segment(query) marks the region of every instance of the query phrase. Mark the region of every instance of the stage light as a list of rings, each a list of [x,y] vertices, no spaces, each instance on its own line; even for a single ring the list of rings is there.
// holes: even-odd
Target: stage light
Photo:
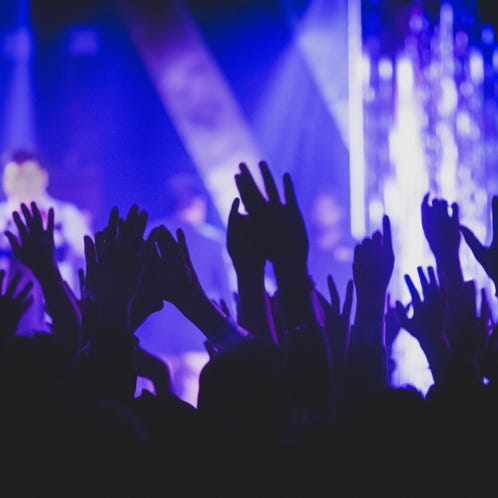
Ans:
[[[379,65],[378,69],[380,78],[384,80],[389,80],[392,78],[393,74],[393,67],[392,63],[389,59],[385,58],[383,58],[379,61]]]
[[[482,27],[481,34],[481,39],[483,44],[489,46],[493,44],[494,43],[495,35],[493,27],[489,25]]]

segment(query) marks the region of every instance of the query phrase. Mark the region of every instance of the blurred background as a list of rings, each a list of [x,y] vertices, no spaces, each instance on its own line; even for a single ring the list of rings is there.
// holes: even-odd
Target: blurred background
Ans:
[[[380,227],[383,212],[391,216],[397,265],[391,285],[391,299],[409,299],[402,277],[406,272],[415,275],[417,265],[434,264],[421,230],[420,204],[425,193],[459,203],[462,220],[484,241],[490,241],[490,196],[498,192],[497,133],[498,52],[496,42],[497,19],[491,2],[456,0],[451,2],[375,0],[244,0],[123,1],[1,0],[0,11],[0,153],[19,147],[36,147],[50,176],[49,191],[54,197],[77,204],[95,231],[103,227],[113,205],[125,211],[136,202],[156,220],[166,213],[166,184],[175,174],[188,172],[197,177],[208,192],[207,222],[223,230],[235,191],[234,176],[241,160],[247,163],[259,183],[258,161],[266,159],[280,184],[283,172],[291,173],[310,234],[310,266],[318,287],[324,290],[327,273],[336,277],[341,295],[350,271],[353,244]],[[399,339],[397,355],[411,355],[413,368],[396,374],[398,384],[410,379],[424,390],[432,381],[416,344],[407,337]],[[480,288],[490,286],[462,241],[462,258],[466,278],[476,278]]]

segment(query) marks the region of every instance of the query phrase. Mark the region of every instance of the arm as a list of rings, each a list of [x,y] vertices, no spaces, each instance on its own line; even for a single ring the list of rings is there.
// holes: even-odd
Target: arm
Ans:
[[[20,279],[20,273],[14,275],[12,279],[4,286],[4,282],[6,271],[0,269],[0,335],[2,344],[8,338],[15,335],[18,324],[23,315],[31,305],[33,300],[32,296],[30,296],[30,292],[33,286],[33,282],[29,282],[19,290],[17,289]]]
[[[252,337],[250,333],[243,328],[239,326],[208,297],[200,283],[192,263],[183,231],[178,228],[176,241],[173,235],[162,225],[153,229],[150,236],[154,242],[154,246],[157,250],[156,269],[161,288],[161,295],[163,299],[171,303],[202,332],[213,347],[218,350]]]
[[[377,231],[369,238],[365,238],[361,244],[356,245],[354,253],[353,270],[353,278],[356,290],[357,302],[354,324],[351,330],[350,345],[347,365],[348,391],[348,396],[352,395],[354,398],[368,396],[387,386],[389,381],[388,376],[384,321],[387,288],[394,268],[394,257],[389,216],[383,215],[383,232]]]
[[[137,207],[132,205],[125,220],[121,218],[116,207],[111,212],[108,225],[103,231],[96,234],[95,242],[89,237],[85,237],[87,266],[86,276],[93,281],[95,308],[95,317],[94,328],[89,331],[89,341],[80,356],[81,380],[87,395],[99,398],[125,400],[133,399],[136,385],[135,353],[139,342],[133,335],[134,330],[131,324],[131,308],[138,289],[142,271],[143,234],[148,214]]]
[[[417,339],[426,356],[436,384],[444,383],[448,375],[450,355],[450,345],[444,331],[446,318],[446,303],[444,294],[437,281],[433,267],[428,267],[428,280],[422,268],[418,267],[417,269],[422,288],[423,300],[409,275],[405,275],[405,280],[412,299],[413,316],[408,319],[407,309],[400,301],[396,301],[396,308],[401,326],[408,332]]]
[[[17,238],[12,232],[7,231],[6,235],[17,258],[31,270],[40,283],[46,303],[46,307],[52,318],[52,332],[68,354],[74,356],[79,348],[80,342],[81,317],[79,309],[63,279],[56,261],[53,235],[54,225],[54,209],[49,209],[47,228],[44,228],[41,215],[37,206],[33,201],[31,210],[24,204],[20,205],[24,221],[18,211],[14,211],[13,218],[18,230]]]
[[[260,162],[259,167],[264,183],[267,196],[267,201],[259,191],[246,165],[241,163],[238,184],[243,181],[247,182],[246,194],[242,199],[247,209],[255,205],[261,220],[261,227],[267,259],[272,263],[277,283],[276,297],[283,327],[280,344],[285,356],[290,415],[293,421],[293,430],[299,431],[310,424],[322,423],[330,417],[332,386],[331,358],[327,335],[316,314],[314,286],[308,272],[308,235],[296,197],[293,184],[289,174],[284,174],[284,202],[281,201],[279,193],[269,168],[265,162]],[[251,198],[247,200],[249,193]]]
[[[459,255],[460,236],[459,213],[458,205],[454,202],[451,206],[452,212],[450,217],[448,210],[448,204],[446,200],[442,199],[433,199],[432,204],[429,204],[429,194],[425,194],[421,206],[421,217],[424,234],[436,261],[436,268],[440,282],[445,284],[448,289],[456,289],[463,284],[463,275]]]
[[[495,289],[495,296],[498,296],[498,196],[493,196],[492,203],[492,222],[493,232],[491,244],[486,247],[481,243],[470,229],[464,226],[459,226],[466,242],[477,260],[494,283]]]
[[[228,221],[227,236],[227,248],[236,271],[238,294],[238,320],[241,325],[255,335],[268,338],[278,343],[268,296],[265,289],[264,276],[266,259],[261,236],[260,219],[258,218],[257,207],[251,206],[250,215],[243,215],[238,212],[240,201],[237,197],[233,202]],[[237,184],[240,191],[246,196],[245,189],[247,188],[243,180],[239,180]]]

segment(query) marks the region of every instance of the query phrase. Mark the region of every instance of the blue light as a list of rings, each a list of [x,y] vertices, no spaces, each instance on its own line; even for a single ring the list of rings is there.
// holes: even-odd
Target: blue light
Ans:
[[[484,45],[491,45],[494,43],[495,33],[494,35],[494,30],[492,26],[487,25],[482,28],[481,33],[481,38]]]

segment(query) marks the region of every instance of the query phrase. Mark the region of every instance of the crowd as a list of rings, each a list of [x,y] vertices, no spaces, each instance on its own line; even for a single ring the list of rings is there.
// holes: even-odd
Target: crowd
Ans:
[[[488,247],[477,239],[469,227],[460,226],[458,206],[426,195],[421,201],[421,224],[437,265],[418,269],[418,276],[405,276],[412,302],[387,306],[386,297],[395,263],[389,216],[384,215],[382,228],[355,245],[350,279],[345,290],[336,288],[333,275],[328,275],[328,294],[320,293],[309,269],[309,237],[290,175],[284,174],[281,189],[265,161],[258,164],[265,188],[263,193],[244,162],[233,174],[240,197],[235,198],[227,221],[226,244],[237,278],[236,311],[205,293],[189,254],[189,241],[180,227],[175,233],[160,224],[145,235],[149,214],[134,204],[125,214],[113,207],[105,227],[84,237],[85,264],[80,274],[81,293],[75,293],[61,275],[54,250],[54,210],[50,208],[45,222],[35,201],[12,212],[13,229],[5,233],[15,256],[30,269],[42,289],[51,330],[17,334],[17,325],[32,303],[32,282],[21,283],[18,275],[0,271],[0,349],[2,486],[6,496],[269,496],[405,496],[423,493],[474,496],[485,495],[495,488],[498,406],[498,342],[487,295],[463,277],[458,253],[462,237],[494,284],[498,286],[498,196],[492,202],[493,240]],[[209,360],[200,373],[197,405],[193,406],[176,395],[167,363],[142,348],[136,332],[148,317],[160,310],[167,301],[203,333]],[[391,346],[401,328],[418,340],[427,357],[435,382],[425,396],[412,386],[390,386]],[[265,289],[265,266],[271,265],[277,283],[275,292]],[[153,388],[136,392],[137,377],[148,378]],[[179,332],[163,327],[165,337]]]

